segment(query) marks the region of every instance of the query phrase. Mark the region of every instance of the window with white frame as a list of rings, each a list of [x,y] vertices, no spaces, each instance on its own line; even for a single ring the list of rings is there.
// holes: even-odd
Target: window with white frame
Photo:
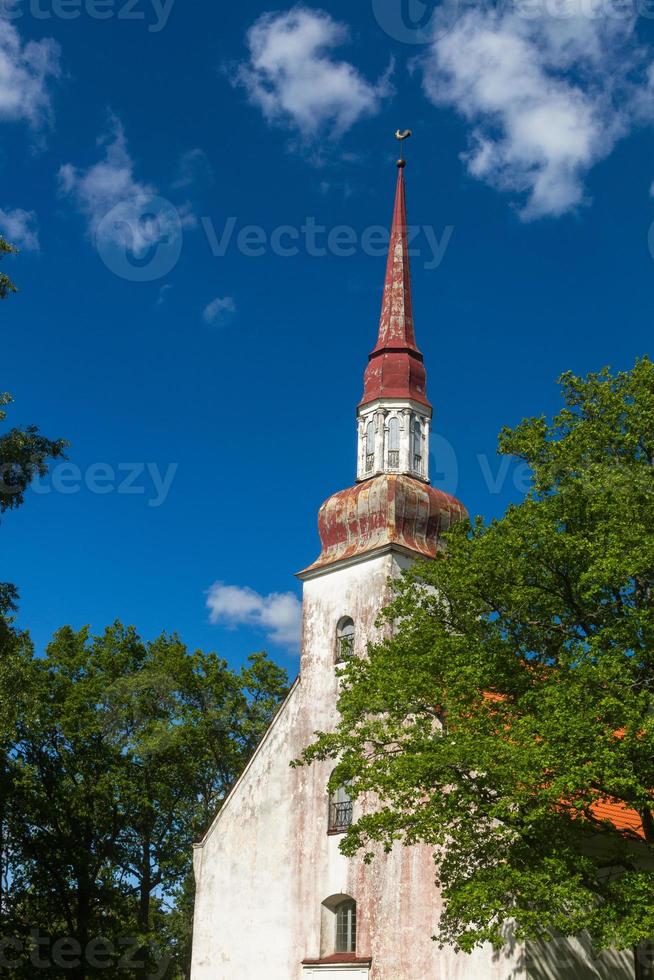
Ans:
[[[321,903],[320,938],[320,956],[322,960],[332,956],[336,953],[345,954],[357,954],[357,904],[351,895],[340,893],[332,895]]]
[[[336,909],[336,930],[335,953],[356,953],[356,902],[353,900],[346,900],[338,905]]]

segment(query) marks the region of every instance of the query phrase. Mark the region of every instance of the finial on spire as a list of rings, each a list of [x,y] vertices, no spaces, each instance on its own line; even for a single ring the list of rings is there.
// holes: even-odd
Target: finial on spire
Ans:
[[[403,150],[403,142],[412,136],[412,131],[408,129],[402,132],[399,128],[396,132],[395,137],[402,145],[402,152]],[[406,161],[403,154],[397,162],[397,166],[402,170],[406,165]]]

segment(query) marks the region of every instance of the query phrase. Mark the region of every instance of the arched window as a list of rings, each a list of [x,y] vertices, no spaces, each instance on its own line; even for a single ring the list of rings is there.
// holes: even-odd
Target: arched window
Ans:
[[[397,416],[390,419],[388,427],[388,464],[389,468],[399,468],[400,456],[400,424]]]
[[[412,456],[413,458],[412,467],[415,473],[422,474],[422,456],[423,450],[422,427],[419,418],[414,418],[411,428],[412,442]]]
[[[336,932],[335,953],[356,953],[356,902],[352,900],[348,900],[339,904],[336,909]]]
[[[365,463],[366,473],[373,472],[375,460],[375,426],[373,421],[370,421],[367,426],[366,431],[366,447],[365,445],[366,458]]]
[[[321,929],[320,952],[321,958],[327,958],[337,953],[356,954],[356,901],[349,895],[340,893],[331,896],[323,901],[321,905]]]
[[[339,622],[337,628],[336,651],[336,662],[340,663],[348,659],[353,655],[354,649],[354,645],[355,629],[353,620],[349,617],[343,617]]]
[[[345,833],[353,823],[353,802],[349,794],[347,786],[339,786],[336,790],[331,793],[329,797],[329,834]]]

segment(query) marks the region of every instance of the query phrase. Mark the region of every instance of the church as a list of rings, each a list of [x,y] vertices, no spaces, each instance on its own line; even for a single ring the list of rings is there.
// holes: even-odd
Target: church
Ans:
[[[513,943],[497,954],[488,946],[468,955],[441,948],[432,940],[442,907],[430,848],[397,846],[389,855],[379,851],[371,865],[339,853],[340,838],[357,816],[358,803],[350,800],[345,788],[329,796],[330,763],[291,768],[317,730],[331,731],[337,722],[338,664],[347,657],[365,655],[367,642],[378,637],[376,619],[390,598],[389,583],[417,558],[435,558],[443,546],[443,533],[467,514],[461,502],[430,485],[429,448],[432,408],[428,399],[425,366],[414,335],[405,193],[405,160],[400,160],[379,332],[365,372],[363,396],[357,410],[358,444],[355,485],[332,496],[319,510],[321,555],[298,576],[304,585],[300,675],[252,759],[193,855],[197,889],[193,941],[192,980],[633,980],[633,959],[630,953],[605,953],[597,957],[584,939],[537,946]]]

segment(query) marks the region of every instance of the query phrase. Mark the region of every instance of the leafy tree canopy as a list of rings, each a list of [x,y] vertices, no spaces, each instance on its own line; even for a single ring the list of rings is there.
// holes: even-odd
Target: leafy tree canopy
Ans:
[[[380,846],[425,842],[433,847],[445,908],[438,939],[467,951],[487,940],[501,947],[510,922],[517,938],[547,939],[553,932],[569,936],[588,930],[599,947],[627,948],[654,936],[654,364],[644,357],[630,371],[613,375],[607,369],[582,379],[566,373],[561,380],[564,408],[551,422],[535,417],[501,433],[499,451],[528,462],[534,476],[530,493],[499,520],[461,524],[449,533],[447,557],[415,567],[400,583],[387,615],[386,638],[345,668],[338,731],[319,735],[302,760],[338,758],[333,785],[349,781],[364,811],[344,840],[343,849],[350,856],[363,848],[369,861]],[[624,819],[607,821],[605,805],[610,804]]]
[[[2,934],[20,937],[28,947],[30,930],[36,926],[48,937],[71,937],[84,949],[96,937],[106,937],[119,951],[121,940],[134,939],[143,967],[136,975],[156,975],[164,958],[172,960],[168,977],[188,977],[192,904],[191,845],[203,833],[272,718],[287,687],[286,673],[260,653],[237,673],[213,653],[190,652],[176,635],[163,635],[148,644],[132,629],[117,623],[98,636],[66,627],[57,633],[43,658],[33,658],[23,666],[22,689],[5,776],[9,786],[4,812],[5,860],[9,865]],[[83,978],[107,974],[83,959],[76,970],[61,975]],[[134,967],[122,969],[117,956],[112,976],[135,976]],[[22,961],[14,976],[31,976],[31,965]],[[0,671],[0,699],[11,680]]]

